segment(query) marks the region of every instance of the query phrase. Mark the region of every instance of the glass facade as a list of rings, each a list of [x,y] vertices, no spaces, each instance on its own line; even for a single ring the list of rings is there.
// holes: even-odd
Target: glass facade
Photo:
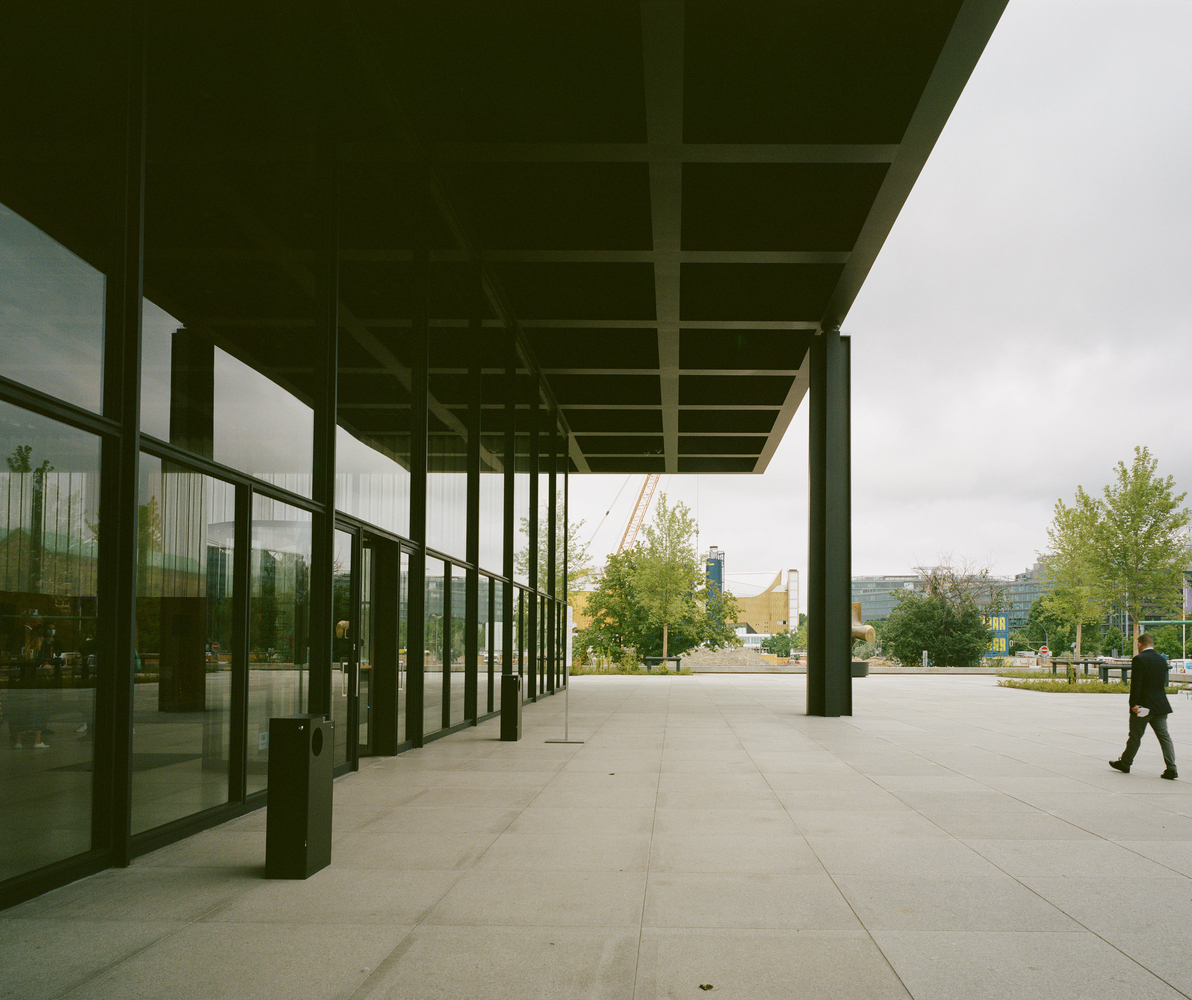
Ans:
[[[101,8],[72,10],[69,31],[17,24],[24,46],[1,68],[15,80],[0,151],[0,583],[0,717],[7,755],[0,766],[0,892],[33,874],[51,881],[94,850],[114,864],[260,801],[268,782],[270,718],[312,710],[335,720],[334,763],[344,771],[369,754],[391,754],[464,722],[473,680],[478,716],[498,709],[506,637],[520,672],[544,630],[542,565],[536,593],[528,589],[531,475],[546,511],[546,476],[530,462],[529,406],[540,376],[506,370],[512,336],[481,294],[480,269],[427,192],[424,165],[414,164],[384,95],[353,60],[337,68],[333,90],[341,111],[330,124],[312,111],[326,95],[326,41],[317,22],[291,6],[232,9],[187,0],[147,12],[144,74],[129,71],[134,27]],[[144,147],[126,125],[130,80],[144,91]],[[518,553],[512,634],[502,627],[506,561]],[[516,459],[504,450],[509,389],[518,397]],[[480,574],[476,610],[468,614],[467,574]],[[515,503],[505,505],[505,468],[515,466]],[[335,174],[326,169],[328,137],[340,140]],[[418,428],[426,429],[425,468],[413,442]],[[425,522],[412,523],[417,497],[425,498]],[[143,211],[125,169],[143,182]],[[414,410],[425,373],[425,412]]]

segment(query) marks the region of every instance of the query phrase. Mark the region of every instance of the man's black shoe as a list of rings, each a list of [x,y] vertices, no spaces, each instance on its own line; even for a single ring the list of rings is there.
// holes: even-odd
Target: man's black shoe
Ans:
[[[1130,769],[1130,765],[1123,762],[1120,760],[1109,761],[1109,766],[1123,773],[1129,773]]]
[[[1166,769],[1161,775],[1160,777],[1165,779],[1172,780],[1176,779],[1178,775],[1177,771],[1173,769]]]

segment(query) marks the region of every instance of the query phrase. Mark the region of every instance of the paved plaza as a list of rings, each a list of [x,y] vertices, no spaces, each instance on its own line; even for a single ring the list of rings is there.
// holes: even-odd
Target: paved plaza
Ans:
[[[524,740],[501,744],[496,719],[395,758],[379,759],[336,784],[333,865],[304,882],[264,881],[264,810],[0,913],[0,997],[32,998],[379,998],[817,998],[1098,998],[1166,998],[1192,995],[1192,792],[1187,780],[1162,781],[1158,743],[1149,732],[1130,776],[1107,768],[1126,740],[1126,697],[1056,695],[998,688],[990,677],[873,676],[855,681],[853,718],[807,718],[802,675],[704,675],[687,677],[579,677],[572,684],[569,745],[544,741],[563,737],[563,696],[526,707]],[[1184,773],[1192,778],[1192,704],[1180,696],[1170,726]]]

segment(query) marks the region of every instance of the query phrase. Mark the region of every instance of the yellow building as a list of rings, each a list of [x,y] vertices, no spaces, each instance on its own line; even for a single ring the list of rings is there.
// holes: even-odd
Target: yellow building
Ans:
[[[799,613],[798,570],[777,571],[769,584],[765,584],[768,574],[744,574],[730,575],[726,581],[726,589],[735,597],[740,610],[738,619],[739,624],[748,625],[754,632],[765,635],[797,630]],[[754,582],[759,576],[761,581]]]

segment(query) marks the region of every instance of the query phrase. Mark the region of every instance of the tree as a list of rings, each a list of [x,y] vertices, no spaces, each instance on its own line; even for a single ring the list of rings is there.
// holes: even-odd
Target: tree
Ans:
[[[605,660],[619,659],[622,649],[632,648],[642,655],[663,655],[662,636],[639,593],[640,567],[645,548],[639,545],[633,549],[610,557],[595,590],[590,594],[584,611],[593,618],[591,624],[577,635],[576,644],[579,649],[592,649],[597,656]],[[668,623],[667,652],[682,652],[701,644],[713,648],[741,645],[733,630],[738,618],[738,607],[732,594],[719,592],[715,587],[710,594],[701,588],[702,599],[694,599],[684,607],[684,617]]]
[[[1123,607],[1134,621],[1134,653],[1145,615],[1171,616],[1179,609],[1183,572],[1189,561],[1190,551],[1186,532],[1190,519],[1189,511],[1181,506],[1188,493],[1175,494],[1174,477],[1159,478],[1156,461],[1145,447],[1136,447],[1130,468],[1118,461],[1115,482],[1104,488],[1104,498],[1098,502],[1099,518],[1094,565],[1101,578],[1101,598],[1106,604]]]
[[[697,559],[694,544],[696,526],[688,508],[681,502],[672,507],[668,505],[666,494],[661,494],[655,509],[653,522],[644,527],[645,541],[639,544],[634,580],[634,587],[638,599],[654,623],[662,628],[662,656],[668,655],[668,633],[671,625],[696,617],[696,601],[707,596],[703,568]]]
[[[576,585],[592,572],[591,558],[588,545],[581,540],[581,530],[586,521],[582,520],[566,525],[567,543],[566,547],[568,580],[567,603],[571,605],[573,595],[581,589]],[[549,556],[549,510],[544,505],[539,518],[537,543],[539,580],[540,588],[544,590]],[[514,561],[517,573],[528,577],[529,571],[528,539],[529,535],[529,517],[521,517],[519,532],[526,541],[526,545],[515,553]],[[556,540],[563,540],[566,515],[563,493],[560,489],[556,504]],[[563,569],[561,558],[556,571],[561,574]]]
[[[941,566],[917,569],[923,581],[920,588],[898,592],[898,603],[887,619],[883,631],[883,651],[907,666],[919,662],[925,649],[931,662],[942,666],[969,666],[977,664],[988,647],[991,631],[986,624],[986,616],[1000,610],[1004,602],[1003,588],[986,569],[975,570],[967,566],[955,567],[946,562]]]
[[[581,649],[592,649],[597,656],[605,660],[617,658],[622,648],[629,646],[638,646],[643,636],[651,630],[648,615],[636,598],[634,581],[637,565],[637,551],[631,550],[610,556],[596,589],[589,595],[584,612],[592,618],[591,624],[577,635],[575,646]]]
[[[1103,639],[1102,648],[1112,653],[1116,650],[1119,656],[1126,648],[1126,641],[1124,636],[1117,626],[1110,626]]]
[[[762,651],[783,658],[790,657],[793,646],[793,637],[789,630],[782,630],[762,641]]]
[[[1057,500],[1053,520],[1048,529],[1049,549],[1039,555],[1053,589],[1041,599],[1049,614],[1058,620],[1075,626],[1075,655],[1082,655],[1082,630],[1084,625],[1097,625],[1104,617],[1103,588],[1100,584],[1096,562],[1098,526],[1101,518],[1097,503],[1078,485],[1074,505],[1068,508],[1062,500]]]

